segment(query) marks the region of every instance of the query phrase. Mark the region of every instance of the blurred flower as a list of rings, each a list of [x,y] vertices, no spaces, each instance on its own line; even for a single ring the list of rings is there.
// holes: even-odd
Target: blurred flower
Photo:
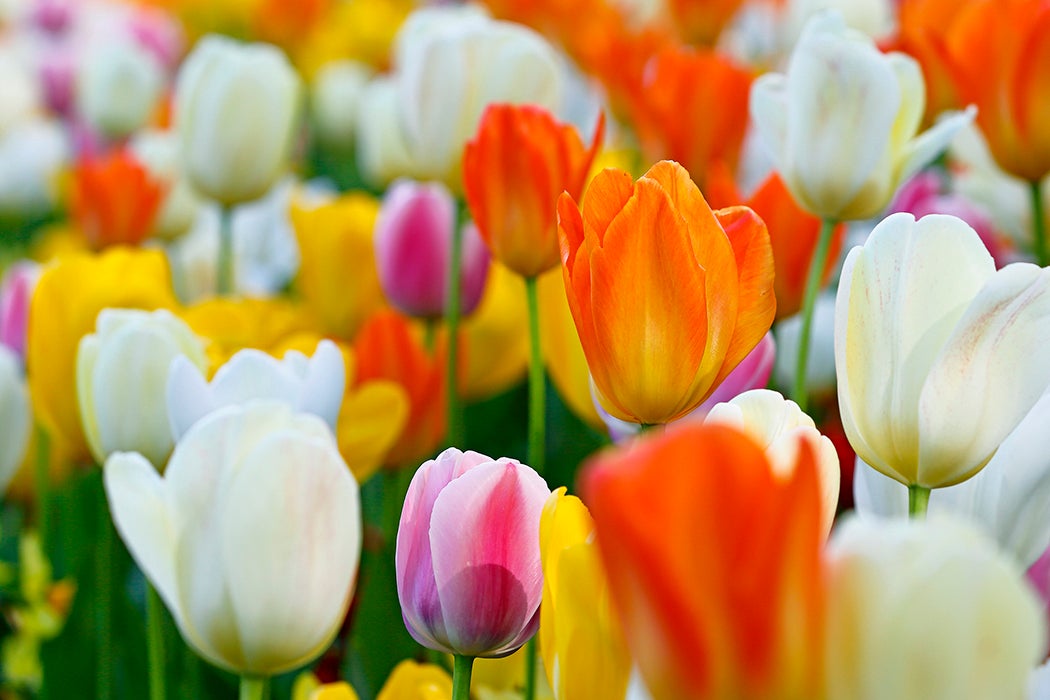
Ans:
[[[114,140],[124,139],[146,124],[152,115],[164,88],[165,78],[162,67],[152,53],[133,41],[125,40],[101,44],[80,61],[77,79],[77,101],[79,113],[89,125],[103,135]]]
[[[745,433],[764,449],[775,473],[782,476],[790,474],[796,467],[803,441],[807,442],[817,468],[821,500],[821,520],[825,536],[829,534],[837,510],[840,480],[840,467],[837,452],[831,440],[820,433],[811,417],[801,410],[795,402],[787,399],[777,392],[764,389],[755,389],[740,394],[727,402],[716,404],[708,414],[705,422],[731,425]]]
[[[1045,111],[1050,95],[1050,4],[1043,0],[1006,0],[1002,2],[976,0],[966,3],[950,26],[946,41],[955,86],[963,100],[977,104],[977,121],[998,164],[1012,175],[1033,182],[1043,179],[1050,171],[1050,129],[1046,128]]]
[[[574,199],[580,199],[595,155],[603,140],[604,118],[600,118],[591,145],[585,146],[575,128],[556,121],[550,113],[537,106],[496,104],[485,109],[476,134],[466,145],[463,162],[463,176],[467,202],[482,237],[495,258],[511,270],[526,278],[535,277],[558,266],[560,259],[556,210],[558,196],[565,191]]]
[[[190,230],[196,220],[200,207],[200,197],[192,188],[183,173],[180,160],[178,135],[173,131],[145,130],[137,133],[132,139],[129,146],[136,159],[145,167],[153,180],[162,183],[164,193],[162,202],[151,226],[150,234],[166,240],[173,240]]]
[[[809,19],[819,12],[833,10],[843,16],[846,26],[878,41],[881,49],[883,42],[895,32],[898,0],[786,0],[783,5],[783,12],[779,20],[782,36],[781,41],[786,51],[791,49],[799,40]]]
[[[697,407],[746,356],[764,336],[774,318],[773,263],[766,227],[754,213],[743,206],[712,212],[686,171],[676,163],[665,161],[655,165],[635,184],[627,172],[606,169],[590,184],[581,214],[570,195],[563,194],[559,202],[564,277],[569,303],[601,404],[613,417],[644,424],[669,423]]]
[[[838,530],[830,542],[826,646],[827,696],[829,700],[892,698],[903,700],[975,700],[994,697],[1023,697],[1029,672],[1042,656],[1046,635],[1038,601],[1022,580],[1021,571],[1002,558],[991,543],[960,523],[942,519],[890,521],[853,519]]]
[[[316,317],[324,333],[341,338],[353,338],[367,317],[382,305],[383,294],[376,268],[373,237],[380,206],[376,199],[363,194],[353,193],[313,208],[294,202],[291,208],[291,219],[299,246],[301,261],[295,284],[304,302]]]
[[[441,667],[433,664],[421,664],[411,660],[404,660],[397,665],[391,673],[376,700],[452,700],[452,681],[448,673]]]
[[[824,598],[820,549],[823,538],[818,473],[810,443],[805,443],[790,474],[779,474],[760,447],[744,434],[727,425],[691,423],[654,436],[644,436],[625,449],[607,451],[592,459],[583,475],[583,495],[590,507],[614,603],[630,649],[654,700],[717,698],[756,698],[807,699],[820,697]]]
[[[282,0],[256,0],[252,9],[252,31],[260,40],[279,45],[287,50],[292,48],[310,34],[310,32],[327,18],[337,0],[300,0],[294,3],[289,3]]]
[[[0,494],[3,494],[22,462],[26,452],[32,432],[32,412],[24,376],[22,372],[20,358],[4,346],[0,345],[0,424],[3,432],[0,441]]]
[[[557,700],[585,700],[598,697],[610,700],[622,699],[625,694],[632,665],[619,623],[613,611],[608,582],[599,558],[598,547],[594,540],[594,523],[586,507],[577,497],[567,495],[563,487],[555,490],[544,507],[540,523],[540,546],[543,565],[543,595],[539,639],[543,664]]]
[[[337,682],[322,685],[315,689],[307,696],[306,700],[358,700],[358,696],[352,687],[347,682]]]
[[[481,301],[473,315],[465,319],[461,326],[460,352],[465,356],[460,359],[466,364],[459,371],[461,395],[468,400],[489,398],[514,386],[525,375],[528,358],[527,307],[522,279],[497,262],[492,262]]]
[[[947,37],[952,26],[969,0],[961,3],[957,0],[901,0],[899,7],[899,29],[897,39],[891,43],[894,48],[912,56],[920,63],[923,72],[926,94],[924,123],[930,124],[944,111],[959,106],[960,100],[952,80],[951,65],[947,49]]]
[[[59,180],[60,174],[69,161],[71,149],[64,129],[58,120],[35,120],[15,126],[5,132],[0,128],[0,217],[31,218],[50,212],[58,203],[60,196]]]
[[[317,137],[319,145],[345,153],[353,150],[357,123],[356,117],[362,94],[372,72],[368,66],[352,60],[340,60],[325,64],[319,71],[314,80],[311,92],[311,104],[313,120],[317,130]]]
[[[750,111],[759,133],[768,146],[786,186],[804,209],[825,219],[848,220],[872,217],[886,207],[898,186],[940,153],[960,128],[974,117],[972,111],[952,114],[930,130],[916,137],[923,115],[924,88],[921,70],[915,60],[901,53],[882,54],[867,36],[848,30],[840,13],[821,12],[809,20],[787,66],[787,74],[764,74],[752,86]]]
[[[864,245],[853,249],[844,264],[836,304],[835,343],[839,404],[845,431],[858,456],[886,475],[908,485],[936,488],[958,484],[978,472],[1039,398],[1050,381],[1050,270],[1019,262],[996,271],[991,257],[972,228],[953,216],[931,215],[916,222],[909,214],[893,214],[878,224]]]
[[[112,245],[137,245],[145,240],[153,228],[158,211],[164,200],[166,187],[130,152],[121,148],[105,156],[81,158],[74,169],[74,186],[71,205],[73,218],[93,249],[99,249]]]
[[[712,46],[716,43],[722,30],[730,21],[744,3],[743,0],[666,0],[666,5],[676,32],[688,43]]]
[[[31,72],[13,49],[3,45],[0,49],[0,137],[4,136],[16,125],[30,121],[40,112],[41,98],[37,82]]]
[[[86,335],[80,340],[77,357],[77,395],[84,432],[93,456],[100,465],[111,454],[118,451],[139,452],[159,470],[163,469],[175,443],[165,393],[173,361],[177,358],[199,371],[207,370],[207,362],[202,343],[185,323],[166,310],[150,312],[125,309],[105,309],[97,316],[95,333]]]
[[[354,121],[356,125],[357,164],[365,180],[377,187],[384,187],[397,178],[413,171],[411,160],[400,125],[402,109],[398,101],[398,90],[394,77],[380,76],[370,81],[362,91]]]
[[[406,17],[416,6],[415,0],[355,0],[351,2],[337,2],[332,4],[323,21],[314,26],[311,32],[298,43],[293,54],[296,64],[305,76],[316,77],[329,63],[350,59],[381,69],[388,67],[391,59],[390,54],[395,35]]]
[[[542,572],[539,547],[539,526],[542,509],[550,492],[543,479],[530,468],[506,457],[496,460],[480,454],[451,448],[420,466],[409,487],[399,525],[396,550],[397,589],[405,623],[413,638],[428,648],[471,657],[499,657],[522,646],[537,631],[542,590]]]
[[[283,298],[213,298],[181,310],[181,315],[189,324],[196,334],[209,340],[206,348],[210,366],[215,369],[225,364],[234,354],[246,348],[254,348],[268,351],[276,348],[291,335],[310,330],[301,309]]]
[[[266,400],[284,403],[296,412],[316,415],[334,431],[342,400],[345,383],[345,367],[341,353],[333,342],[322,339],[311,358],[296,350],[288,350],[281,361],[259,350],[249,349],[241,350],[217,370],[211,381],[207,381],[199,365],[181,356],[174,359],[166,376],[166,399],[171,431],[177,443],[201,419],[223,407],[241,405],[254,400]]]
[[[0,285],[0,344],[12,351],[18,357],[20,365],[24,363],[29,312],[31,298],[41,271],[39,265],[26,259],[12,264],[4,273]]]
[[[837,387],[835,357],[835,296],[833,292],[825,292],[816,297],[804,385],[807,395],[814,401],[834,397]],[[774,331],[778,347],[773,373],[775,383],[780,386],[791,386],[797,369],[799,341],[801,334],[802,318],[799,313],[777,323]]]
[[[175,97],[175,122],[183,147],[183,157],[187,175],[196,189],[227,207],[259,198],[271,188],[283,172],[294,134],[299,104],[300,80],[279,49],[263,44],[244,44],[214,34],[201,40],[180,68]]]
[[[104,479],[111,513],[122,539],[171,612],[188,644],[209,662],[236,673],[267,676],[303,666],[327,648],[343,620],[352,595],[361,547],[361,519],[357,484],[339,454],[331,431],[320,419],[275,402],[261,401],[217,411],[196,424],[177,444],[163,479],[145,459],[134,453],[116,453],[105,462]]]
[[[453,232],[456,223],[456,205],[450,192],[440,183],[419,183],[404,179],[396,181],[387,191],[375,226],[375,253],[378,276],[385,295],[393,305],[407,315],[432,320],[442,318],[446,309],[449,287],[448,278]],[[467,315],[472,313],[480,301],[488,274],[489,254],[476,228],[468,223],[463,229],[461,269],[461,313]]]
[[[37,418],[51,434],[67,444],[73,461],[90,459],[76,398],[76,353],[81,338],[94,330],[97,316],[104,308],[174,308],[176,303],[170,283],[169,271],[163,253],[153,250],[137,250],[116,247],[97,255],[72,253],[44,268],[33,295],[30,310],[26,360],[32,404]]]

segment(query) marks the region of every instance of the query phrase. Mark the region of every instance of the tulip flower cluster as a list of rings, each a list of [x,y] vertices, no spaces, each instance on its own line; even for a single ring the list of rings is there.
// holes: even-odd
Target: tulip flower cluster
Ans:
[[[0,3],[0,688],[0,698],[388,700],[1050,700],[1050,31],[1050,0],[468,0],[13,0]]]

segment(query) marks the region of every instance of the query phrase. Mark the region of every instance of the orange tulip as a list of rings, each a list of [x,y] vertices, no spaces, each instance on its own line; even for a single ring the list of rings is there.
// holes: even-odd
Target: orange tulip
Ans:
[[[1050,171],[1050,122],[1047,118],[1050,107],[1050,0],[978,0],[967,5],[951,28],[947,40],[956,87],[963,101],[978,105],[977,121],[998,164],[1009,173],[1032,182],[1042,180]]]
[[[99,249],[113,245],[137,245],[147,238],[166,192],[165,186],[150,175],[149,171],[126,150],[118,150],[106,156],[82,159],[75,167],[73,175],[72,212],[74,219],[92,248]]]
[[[446,354],[441,346],[434,355],[429,355],[414,335],[408,319],[393,311],[385,310],[377,313],[367,320],[357,336],[354,346],[358,360],[356,380],[358,384],[374,380],[389,380],[399,383],[407,393],[409,401],[409,414],[401,434],[387,453],[384,463],[387,467],[397,468],[416,463],[430,456],[440,446],[446,430],[446,408],[444,370]]]
[[[558,206],[564,278],[569,305],[599,398],[605,409],[617,418],[644,424],[668,423],[696,408],[758,343],[770,327],[775,314],[772,252],[766,227],[758,216],[745,206],[712,211],[685,169],[671,161],[658,162],[635,184],[624,170],[607,169],[594,178],[588,189],[581,213],[572,197],[563,193]]]
[[[522,106],[499,104],[490,106],[484,113],[476,136],[467,145],[464,152],[463,174],[466,198],[478,229],[494,258],[525,278],[535,277],[557,266],[560,259],[555,208],[558,195],[565,191],[576,199],[581,195],[591,166],[602,139],[604,120],[600,119],[590,147],[585,147],[574,127],[557,122],[545,109],[531,105]]]
[[[902,0],[899,10],[899,27],[898,38],[887,48],[909,54],[921,63],[926,92],[925,123],[932,124],[943,111],[960,107],[959,97],[952,80],[950,59],[947,50],[947,30],[959,15],[961,9],[971,0]]]
[[[688,43],[712,46],[716,43],[723,29],[733,17],[743,3],[743,0],[668,0],[667,7],[678,34]]]
[[[794,468],[789,474],[776,474],[761,448],[745,435],[726,425],[692,423],[641,439],[625,449],[603,453],[591,461],[583,475],[583,494],[594,518],[598,545],[606,569],[613,600],[631,650],[654,700],[723,698],[748,699],[809,700],[822,697],[823,584],[820,553],[823,537],[817,470],[810,447],[802,442]]]
[[[748,123],[748,102],[752,75],[724,57],[711,51],[671,47],[657,53],[648,65],[646,75],[633,92],[631,109],[645,155],[650,160],[668,158],[681,162],[702,186],[707,171],[714,163],[721,162],[734,171]]]
[[[821,219],[803,210],[794,200],[780,176],[774,172],[765,180],[748,200],[744,201],[726,168],[715,168],[710,175],[705,193],[716,206],[742,201],[759,215],[767,226],[773,253],[775,272],[774,287],[777,304],[777,321],[791,316],[801,311],[809,267],[818,242]],[[827,284],[836,268],[847,228],[840,224],[834,230],[820,287]]]

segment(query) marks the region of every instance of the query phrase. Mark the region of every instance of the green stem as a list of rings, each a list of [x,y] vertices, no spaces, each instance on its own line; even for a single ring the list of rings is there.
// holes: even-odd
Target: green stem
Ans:
[[[239,700],[265,700],[269,694],[269,677],[256,677],[242,676],[240,681]]]
[[[164,627],[163,604],[157,592],[148,580],[146,586],[147,652],[148,656],[150,700],[166,700],[166,654],[164,638]]]
[[[219,250],[216,283],[216,291],[219,296],[229,296],[233,292],[234,284],[233,214],[233,210],[231,206],[221,205],[220,212]]]
[[[36,521],[42,551],[48,554],[50,519],[49,515],[50,493],[50,435],[42,425],[36,424],[36,456],[34,468]]]
[[[475,658],[470,656],[455,655],[454,659],[453,678],[453,691],[452,700],[469,700],[472,670],[472,666]]]
[[[113,624],[113,579],[115,535],[104,491],[99,507],[99,528],[95,550],[96,604],[95,609],[97,639],[96,658],[96,697],[100,700],[108,700],[113,697],[114,653]]]
[[[525,280],[529,319],[530,349],[529,376],[529,409],[527,463],[540,475],[544,474],[545,462],[545,447],[546,393],[544,367],[541,345],[538,293],[538,285],[535,276]]]
[[[195,652],[183,643],[181,650],[182,654],[180,686],[182,691],[181,698],[185,700],[197,700],[202,697],[202,689],[201,666],[202,662]]]
[[[1029,186],[1031,201],[1033,224],[1034,248],[1036,260],[1039,266],[1043,267],[1049,265],[1046,237],[1046,219],[1039,181],[1030,181]]]
[[[925,518],[926,516],[931,490],[932,489],[917,485],[911,485],[908,487],[909,493],[909,516],[918,519]]]
[[[436,345],[436,338],[437,334],[438,320],[433,318],[428,318],[424,320],[424,347],[429,355],[433,355]]]
[[[826,266],[832,235],[836,225],[835,221],[826,219],[822,222],[817,244],[807,275],[802,311],[802,319],[792,397],[804,412],[807,408],[807,399],[805,385],[814,310],[816,299],[822,285],[823,272]]]
[[[449,446],[463,447],[464,430],[462,409],[458,392],[458,354],[461,296],[462,228],[457,225],[453,231],[448,284],[448,293],[446,315],[448,335],[446,377],[447,405],[447,435]]]
[[[525,681],[524,696],[523,700],[534,700],[536,692],[537,662],[537,638],[535,635],[526,643],[525,650]]]

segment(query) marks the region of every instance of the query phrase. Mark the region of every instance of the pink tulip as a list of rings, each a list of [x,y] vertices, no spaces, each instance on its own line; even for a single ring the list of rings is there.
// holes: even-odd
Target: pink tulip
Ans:
[[[537,631],[543,582],[539,543],[540,514],[551,492],[541,477],[529,467],[507,458],[495,460],[481,454],[450,448],[420,467],[410,484],[401,517],[396,546],[396,578],[403,619],[411,635],[423,646],[448,653],[474,657],[496,657],[506,655],[523,645]]]
[[[46,104],[54,113],[62,117],[69,117],[73,111],[75,99],[75,88],[76,76],[75,55],[65,46],[48,50],[42,57],[39,68],[43,96]]]
[[[60,36],[66,33],[74,21],[74,5],[72,0],[37,0],[29,15],[31,23],[41,31],[52,36]]]
[[[378,273],[384,292],[393,305],[408,315],[425,318],[437,318],[443,316],[447,302],[449,260],[455,215],[455,205],[451,194],[443,185],[436,183],[421,184],[410,180],[399,180],[393,184],[385,197],[376,225],[375,242]],[[461,278],[461,310],[464,315],[470,314],[480,301],[488,273],[489,261],[488,251],[473,224],[468,224],[463,231]]]
[[[0,343],[10,349],[24,360],[28,318],[29,303],[39,275],[39,266],[33,262],[24,261],[12,265],[7,271],[0,283]]]
[[[177,67],[185,47],[185,40],[181,26],[170,14],[156,8],[135,7],[128,19],[127,31],[144,48],[151,52],[166,69],[173,70]]]

